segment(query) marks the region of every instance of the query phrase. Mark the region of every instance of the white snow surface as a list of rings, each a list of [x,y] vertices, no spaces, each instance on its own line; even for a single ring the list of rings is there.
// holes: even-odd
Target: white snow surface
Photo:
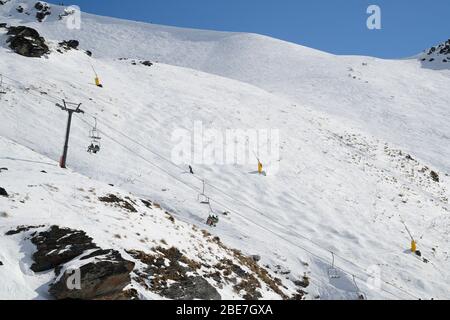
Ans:
[[[357,291],[363,291],[369,299],[412,299],[449,298],[450,281],[449,240],[450,223],[449,212],[450,131],[449,127],[450,73],[448,68],[426,68],[417,59],[385,60],[369,57],[337,56],[259,35],[181,29],[82,14],[82,30],[70,30],[56,17],[64,8],[52,5],[52,15],[43,23],[36,22],[33,15],[19,14],[14,8],[21,2],[33,7],[34,1],[12,1],[0,7],[0,22],[35,27],[51,43],[52,53],[41,59],[26,58],[13,53],[5,43],[6,37],[0,29],[0,68],[7,94],[0,96],[0,166],[11,169],[0,174],[0,186],[12,191],[13,200],[0,198],[0,277],[11,279],[0,284],[0,299],[46,299],[45,285],[51,280],[48,274],[33,275],[28,268],[31,249],[17,239],[2,235],[16,225],[53,224],[82,229],[98,241],[112,247],[140,249],[143,243],[133,237],[134,228],[159,229],[156,223],[129,221],[124,216],[112,227],[114,217],[73,192],[76,188],[110,190],[107,184],[113,184],[123,192],[157,201],[187,225],[194,224],[202,228],[210,210],[196,200],[202,186],[199,180],[168,162],[173,148],[172,133],[177,127],[192,131],[195,121],[201,121],[210,129],[280,129],[281,140],[280,171],[265,177],[253,174],[255,166],[195,165],[196,174],[218,188],[206,188],[216,212],[230,211],[211,232],[219,236],[225,244],[262,257],[262,264],[288,271],[297,279],[307,272],[312,282],[308,290],[308,299],[357,299]],[[54,166],[61,154],[67,114],[54,106],[55,97],[80,102],[87,114],[74,116],[69,151],[69,173]],[[102,152],[94,156],[87,153],[90,115],[97,116],[102,136]],[[91,59],[82,51],[55,52],[57,41],[79,39],[81,48],[94,52]],[[330,251],[335,253],[337,266],[347,271],[337,280],[328,276],[332,256]],[[422,258],[409,253],[410,240],[404,222],[417,239]],[[105,88],[94,87],[90,60],[100,76]],[[113,236],[123,223],[128,240],[119,243]],[[149,60],[157,63],[149,68],[120,58]],[[367,275],[381,271],[381,290]],[[440,182],[432,181],[431,171],[439,173]],[[33,199],[23,206],[19,202],[24,196]],[[40,174],[48,165],[52,174]],[[59,191],[46,188],[47,184],[56,185]],[[138,142],[127,140],[123,133]],[[357,288],[351,276],[356,275]]]

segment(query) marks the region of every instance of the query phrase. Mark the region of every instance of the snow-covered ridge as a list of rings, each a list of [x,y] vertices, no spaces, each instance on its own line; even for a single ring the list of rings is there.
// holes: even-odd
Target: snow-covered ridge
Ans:
[[[450,164],[442,159],[450,159],[450,151],[440,146],[447,145],[450,132],[444,120],[450,115],[445,102],[450,99],[448,89],[450,72],[445,63],[434,64],[424,63],[415,58],[404,60],[386,60],[369,57],[337,56],[283,41],[255,34],[218,32],[176,28],[123,20],[81,13],[81,30],[67,28],[64,20],[58,21],[58,14],[49,16],[44,23],[39,23],[32,17],[14,12],[17,1],[13,0],[6,5],[8,9],[6,13],[0,7],[0,19],[7,19],[15,24],[25,24],[35,28],[48,39],[75,39],[80,41],[81,48],[92,51],[95,57],[106,59],[126,58],[147,60],[185,67],[234,79],[255,85],[267,91],[290,98],[297,102],[339,117],[350,124],[397,145],[446,171],[450,171]],[[52,5],[53,11],[63,12],[64,8]],[[27,0],[28,5],[33,7],[35,1]],[[418,118],[426,118],[425,122],[417,121]]]

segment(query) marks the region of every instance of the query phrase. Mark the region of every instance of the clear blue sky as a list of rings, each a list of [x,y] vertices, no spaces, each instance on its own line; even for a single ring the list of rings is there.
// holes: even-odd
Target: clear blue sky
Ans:
[[[83,11],[103,15],[158,24],[205,29],[230,31],[253,32],[271,36],[337,54],[346,54],[369,55],[388,58],[394,58],[410,56],[450,38],[450,0],[130,0],[65,0],[65,5],[74,4],[79,5]],[[382,30],[368,30],[366,26],[367,15],[366,10],[370,4],[380,5],[382,12]]]

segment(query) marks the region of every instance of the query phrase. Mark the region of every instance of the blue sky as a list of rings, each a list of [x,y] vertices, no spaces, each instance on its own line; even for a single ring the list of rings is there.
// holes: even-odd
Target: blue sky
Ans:
[[[342,54],[368,55],[387,58],[395,58],[411,56],[427,48],[450,38],[450,0],[322,0],[145,0],[71,0],[65,5],[74,4],[79,5],[83,11],[102,15],[166,25],[214,30],[252,32],[267,35],[333,53]],[[382,30],[369,30],[366,26],[366,21],[369,15],[365,12],[370,4],[380,5],[382,16]]]

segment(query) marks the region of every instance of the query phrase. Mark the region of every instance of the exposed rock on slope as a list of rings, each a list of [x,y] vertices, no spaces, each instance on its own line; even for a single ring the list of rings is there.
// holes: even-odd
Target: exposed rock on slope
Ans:
[[[36,245],[37,249],[36,253],[33,254],[33,259],[35,262],[31,267],[32,270],[36,272],[40,272],[49,270],[61,265],[75,258],[87,250],[97,248],[97,246],[92,242],[92,238],[88,237],[85,232],[68,229],[63,229],[57,226],[52,226],[48,231],[42,232],[32,237],[31,242]]]
[[[287,279],[276,279],[275,274],[259,265],[254,259],[224,245],[218,238],[195,226],[178,220],[160,205],[152,201],[142,199],[77,174],[62,170],[27,149],[5,141],[0,136],[0,149],[15,159],[19,154],[30,161],[25,162],[6,160],[9,170],[2,173],[2,184],[7,188],[15,191],[7,198],[0,198],[1,208],[9,213],[0,217],[0,246],[7,249],[0,252],[0,258],[4,264],[0,270],[0,276],[11,274],[0,282],[0,298],[30,299],[34,298],[77,299],[258,299],[286,299],[297,294],[295,284]],[[79,290],[73,277],[79,270]],[[21,178],[27,172],[28,182],[24,184]],[[71,198],[70,202],[57,200]],[[26,261],[19,266],[18,260]],[[44,293],[40,288],[48,288]],[[44,165],[46,174],[42,174]],[[32,218],[33,225],[28,225]]]
[[[15,52],[21,55],[28,57],[41,57],[49,52],[49,48],[45,42],[45,39],[34,29],[28,27],[22,26],[16,27],[10,27],[7,34],[11,36],[7,40],[11,49]]]
[[[133,262],[125,260],[117,250],[99,250],[89,251],[78,259],[67,263],[62,269],[56,271],[58,276],[54,283],[50,285],[49,291],[56,299],[68,299],[66,298],[87,300],[96,299],[103,299],[112,300],[133,298],[128,294],[135,291],[123,291],[131,282],[130,274],[135,266]],[[67,285],[71,280],[74,270],[78,270],[81,278],[79,288],[70,290]]]
[[[440,44],[432,47],[423,54],[419,58],[425,66],[429,66],[433,67],[440,66],[446,66],[450,68],[450,39]]]

